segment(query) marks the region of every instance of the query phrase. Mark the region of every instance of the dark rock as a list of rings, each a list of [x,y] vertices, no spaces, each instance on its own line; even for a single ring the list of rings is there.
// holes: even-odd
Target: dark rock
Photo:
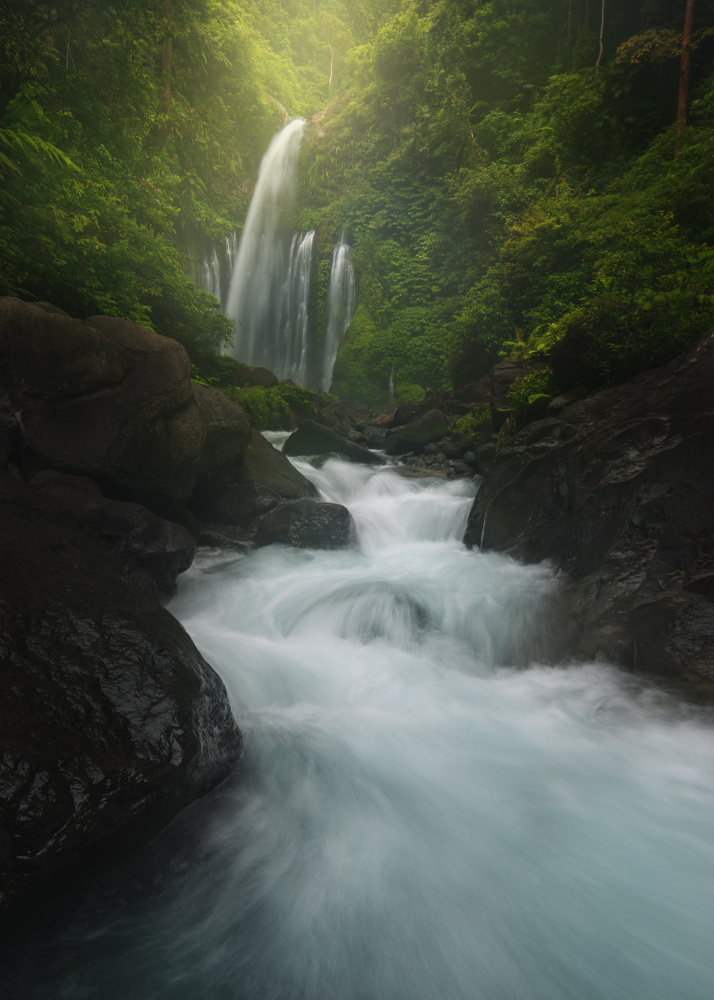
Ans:
[[[246,524],[256,517],[266,513],[281,501],[281,496],[274,490],[262,483],[249,482],[227,485],[206,504],[205,516],[223,523],[241,525]]]
[[[256,387],[271,388],[279,383],[277,376],[272,372],[265,368],[261,367],[253,367],[237,362],[230,378],[232,383],[244,387]]]
[[[117,559],[53,497],[0,472],[0,704],[0,896],[6,905],[75,867],[85,869],[113,852],[110,848],[148,840],[188,802],[208,791],[230,773],[240,754],[240,739],[222,682],[202,658],[184,630],[166,610],[130,585]]]
[[[477,463],[476,456],[475,452],[471,451],[467,451],[463,456],[463,460],[466,465],[473,469],[477,468]]]
[[[247,540],[233,538],[224,531],[206,526],[202,528],[199,534],[199,544],[206,547],[227,549],[239,554],[246,554],[254,549],[254,542]]]
[[[92,480],[47,470],[35,476],[31,484],[53,496],[74,513],[118,558],[134,586],[155,599],[163,599],[175,590],[177,576],[189,568],[193,560],[196,547],[194,536],[182,525],[162,519],[137,503],[114,501],[103,497],[99,488]]]
[[[320,424],[331,429],[338,434],[348,438],[351,432],[362,432],[369,415],[369,410],[365,406],[351,402],[330,403],[320,408],[314,419]]]
[[[488,374],[483,376],[480,380],[454,389],[444,394],[445,409],[450,401],[457,401],[464,404],[488,404],[490,400],[492,390],[491,385],[491,376]]]
[[[319,455],[330,453],[338,454],[355,462],[367,464],[384,464],[384,458],[374,454],[364,447],[340,435],[331,428],[310,420],[304,422],[287,440],[283,447],[283,454],[290,456]]]
[[[348,547],[353,543],[353,529],[352,520],[347,508],[339,504],[321,503],[309,499],[282,503],[266,515],[259,524],[256,540],[257,545],[266,545],[276,542],[287,544],[299,548],[336,549]]]
[[[476,468],[482,470],[492,464],[496,457],[497,453],[496,443],[489,442],[476,449]]]
[[[569,391],[558,396],[551,400],[546,408],[545,413],[545,417],[555,416],[562,412],[568,406],[584,398],[587,394],[585,390],[579,387],[575,387]]]
[[[382,445],[388,433],[386,427],[375,425],[366,425],[364,428],[364,434],[365,440],[368,446],[374,448],[381,448]]]
[[[240,482],[254,483],[269,487],[282,497],[292,499],[315,496],[316,488],[291,464],[286,455],[276,449],[257,431],[253,429],[250,444],[242,454],[240,466]]]
[[[600,391],[568,407],[561,416],[532,423],[504,444],[475,501],[467,532],[467,542],[478,545],[483,532],[484,547],[506,550],[530,562],[551,558],[572,578],[565,591],[573,610],[574,633],[570,651],[581,658],[602,654],[615,662],[652,673],[698,674],[714,681],[714,660],[708,659],[706,596],[683,590],[714,574],[714,412],[711,387],[714,382],[714,336],[711,332],[688,353],[665,367],[640,375],[631,383]],[[659,614],[662,627],[653,628]]]
[[[206,435],[197,475],[197,489],[206,489],[230,481],[239,457],[250,443],[252,430],[250,423],[242,407],[228,399],[217,390],[192,381],[193,392],[205,425]]]
[[[385,451],[391,455],[402,455],[410,451],[421,452],[427,444],[443,439],[448,423],[448,417],[440,410],[433,409],[428,411],[416,421],[398,428],[385,439]]]
[[[137,500],[158,495],[180,504],[186,500],[193,488],[207,431],[190,383],[190,361],[182,345],[153,333],[135,323],[103,316],[83,322],[10,298],[0,299],[0,388],[6,388],[22,429],[23,466],[26,476],[47,467],[95,478],[109,490],[129,490]]]

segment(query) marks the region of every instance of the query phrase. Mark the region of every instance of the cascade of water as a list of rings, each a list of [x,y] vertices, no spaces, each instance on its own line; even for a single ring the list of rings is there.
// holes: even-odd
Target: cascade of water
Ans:
[[[307,287],[304,295],[293,301],[297,310],[285,321],[286,303],[283,296],[292,296],[295,290],[294,281],[303,282],[292,271],[292,264],[303,268],[306,246],[304,236],[296,253],[294,239],[286,236],[281,224],[283,215],[294,195],[297,163],[305,125],[303,119],[295,119],[274,137],[261,163],[256,186],[234,262],[225,312],[237,322],[233,354],[247,364],[269,366],[281,377],[297,375],[289,368],[287,357],[302,356],[302,351],[292,338],[299,340],[306,322],[300,313],[301,304],[307,302]]]
[[[302,235],[295,235],[292,240],[284,273],[284,278],[278,302],[281,313],[278,327],[283,345],[283,353],[276,367],[282,377],[290,377],[300,385],[306,385],[308,378],[308,313],[311,265],[314,230]]]
[[[323,360],[323,368],[321,386],[324,391],[328,391],[332,378],[332,373],[340,340],[350,324],[354,313],[355,291],[355,280],[351,260],[351,248],[344,240],[343,234],[333,253],[327,307],[327,321],[324,339]]]
[[[557,617],[559,581],[549,565],[525,566],[495,552],[469,552],[460,544],[475,490],[470,482],[404,478],[397,469],[356,466],[333,457],[316,469],[306,459],[293,462],[317,487],[321,499],[348,505],[355,522],[356,547],[345,551],[305,551],[275,544],[242,557],[204,548],[170,606],[224,680],[245,736],[245,756],[236,778],[178,818],[149,863],[92,893],[48,934],[40,924],[21,948],[0,937],[3,995],[37,1000],[144,997],[172,1000],[497,1000],[710,1000],[714,975],[711,929],[714,918],[714,747],[706,710],[683,708],[599,663],[558,669],[533,664],[548,648]]]

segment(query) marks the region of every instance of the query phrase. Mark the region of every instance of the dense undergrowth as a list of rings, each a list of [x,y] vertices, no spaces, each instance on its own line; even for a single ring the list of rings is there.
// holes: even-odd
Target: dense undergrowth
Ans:
[[[345,50],[377,24],[376,5],[331,0],[318,6],[311,0],[156,0],[144,5],[122,0],[6,0],[0,7],[0,293],[51,301],[78,317],[104,312],[138,321],[185,344],[194,358],[207,356],[230,340],[233,328],[213,298],[196,289],[189,276],[186,248],[195,232],[221,240],[244,219],[256,170],[270,137],[283,120],[282,104],[294,113],[313,113],[325,105],[342,78]]]
[[[675,113],[685,1],[629,0],[605,9],[602,57],[599,48],[601,6],[582,0],[358,0],[155,0],[151,3],[8,0],[0,10],[0,292],[52,301],[78,316],[110,311],[182,340],[195,360],[206,359],[230,339],[231,327],[213,299],[193,287],[185,249],[195,232],[220,241],[244,218],[257,166],[283,111],[307,117],[326,109],[307,130],[297,208],[299,225],[318,229],[319,245],[329,248],[343,228],[353,246],[359,306],[335,367],[335,392],[366,403],[383,403],[393,391],[401,402],[479,378],[500,355],[543,356],[567,331],[579,332],[599,381],[620,379],[672,357],[714,321],[714,0],[696,0],[688,121],[675,158]],[[320,330],[329,271],[327,248],[316,264],[312,313]]]
[[[475,3],[404,1],[399,12],[368,45],[353,52],[353,84],[332,105],[304,152],[302,201],[305,225],[318,221],[347,226],[359,274],[359,307],[335,371],[335,390],[370,404],[385,398],[390,377],[400,400],[477,379],[501,356],[547,355],[552,344],[573,328],[589,330],[588,344],[600,381],[619,380],[673,357],[714,321],[714,79],[712,75],[714,4],[698,3],[689,118],[676,159],[674,121],[684,5],[629,2],[607,13],[604,58],[596,69],[600,11],[583,4],[511,2]]]

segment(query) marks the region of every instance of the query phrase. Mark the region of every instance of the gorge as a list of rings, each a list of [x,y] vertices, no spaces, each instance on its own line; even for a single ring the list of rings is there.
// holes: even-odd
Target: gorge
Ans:
[[[624,0],[619,6],[547,0],[162,0],[158,2],[35,0],[0,12],[0,995],[14,1000],[710,1000],[714,979],[714,216],[714,0]]]

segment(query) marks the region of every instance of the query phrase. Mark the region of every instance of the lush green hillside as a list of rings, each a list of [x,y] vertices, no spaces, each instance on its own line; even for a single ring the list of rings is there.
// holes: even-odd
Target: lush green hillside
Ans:
[[[685,4],[627,3],[606,14],[599,68],[601,5],[557,2],[427,3],[408,0],[368,45],[352,53],[352,84],[334,101],[304,155],[304,221],[344,225],[355,244],[360,281],[359,308],[336,368],[337,391],[371,402],[384,399],[391,370],[401,398],[479,377],[503,353],[543,351],[573,325],[589,327],[604,378],[620,378],[672,356],[713,321],[714,229],[714,80],[712,74],[714,4],[697,4],[688,123],[675,159],[675,113]]]
[[[400,399],[476,378],[503,352],[542,351],[573,326],[588,331],[604,379],[625,375],[669,357],[712,322],[714,260],[714,0],[696,0],[688,120],[677,141],[676,110],[685,1],[633,0],[603,7],[594,0],[437,0],[359,0],[153,0],[153,4],[9,0],[0,13],[0,292],[53,301],[79,315],[103,311],[134,318],[182,340],[196,357],[220,345],[231,331],[215,302],[190,283],[184,249],[191,233],[221,239],[244,218],[258,162],[283,114],[325,115],[308,128],[301,171],[300,223],[319,229],[313,316],[322,314],[332,240],[346,226],[359,278],[358,310],[338,359],[335,383],[341,394],[369,402],[384,401],[391,372]]]
[[[346,49],[374,29],[376,17],[365,4],[299,2],[215,0],[156,0],[146,5],[96,0],[8,0],[0,8],[0,293],[50,300],[80,316],[102,311],[141,321],[184,342],[195,353],[219,345],[232,329],[211,298],[196,290],[188,277],[185,236],[198,230],[212,237],[222,237],[243,221],[259,160],[282,117],[280,102],[293,114],[312,114],[325,105],[342,78]]]

